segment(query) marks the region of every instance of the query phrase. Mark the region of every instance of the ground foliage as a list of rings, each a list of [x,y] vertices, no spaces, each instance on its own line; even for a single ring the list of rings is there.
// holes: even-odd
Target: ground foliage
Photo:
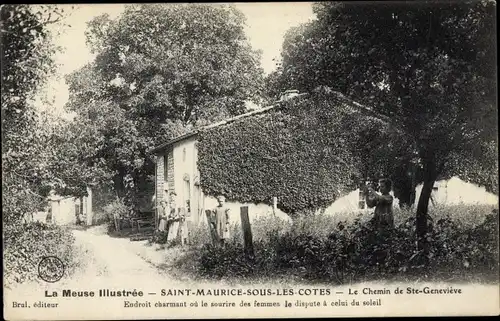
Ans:
[[[47,204],[45,198],[51,188],[64,186],[54,166],[54,152],[52,148],[52,129],[49,124],[51,119],[49,115],[39,112],[35,107],[33,102],[40,89],[55,71],[54,54],[58,49],[52,42],[52,35],[48,30],[48,26],[59,22],[65,13],[63,9],[47,5],[38,6],[18,5],[1,5],[1,59],[2,63],[1,74],[2,150],[2,205],[5,281],[6,286],[35,279],[38,262],[45,255],[56,255],[70,266],[73,258],[72,238],[70,233],[58,227],[51,227],[38,223],[26,223],[25,219],[37,211],[44,210]]]
[[[39,280],[38,275],[38,265],[42,258],[48,256],[55,256],[62,260],[65,266],[65,276],[71,275],[76,267],[76,262],[74,243],[74,238],[70,230],[48,225],[38,222],[19,225],[4,225],[4,280],[6,286],[13,286],[17,283],[21,283]]]
[[[371,220],[360,217],[348,221],[344,220],[337,221],[330,217],[319,223],[306,219],[291,225],[275,218],[266,218],[254,224],[258,236],[254,238],[255,260],[246,257],[241,240],[234,239],[223,249],[208,243],[197,249],[191,259],[196,261],[196,274],[206,278],[238,279],[286,276],[290,278],[324,282],[342,283],[388,279],[402,280],[421,279],[459,282],[485,280],[491,281],[498,280],[498,210],[482,209],[478,223],[468,224],[462,220],[478,214],[476,210],[472,215],[465,207],[456,207],[435,215],[429,226],[429,262],[427,266],[421,264],[419,258],[424,253],[416,246],[415,218],[410,215],[400,219],[393,230],[385,231],[377,231],[371,224]],[[455,215],[460,211],[464,216]]]

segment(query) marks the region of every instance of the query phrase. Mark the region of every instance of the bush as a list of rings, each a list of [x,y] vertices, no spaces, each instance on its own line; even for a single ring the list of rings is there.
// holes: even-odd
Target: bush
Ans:
[[[71,274],[75,267],[74,246],[74,238],[70,231],[60,227],[56,226],[47,225],[43,223],[36,222],[28,224],[14,226],[12,225],[4,225],[4,275],[5,285],[10,286],[14,284],[38,279],[37,269],[40,261],[44,256],[55,256],[61,259],[64,263],[66,267],[66,273]]]
[[[151,240],[151,242],[159,244],[166,244],[167,242],[168,235],[168,231],[155,231]]]
[[[102,208],[102,217],[107,217],[107,229],[108,233],[112,233],[112,232],[116,231],[114,220],[115,214],[119,217],[122,222],[124,219],[129,217],[131,212],[129,207],[124,203],[123,199],[116,199]]]
[[[109,216],[108,213],[107,213],[103,211],[94,211],[92,221],[92,225],[100,225],[109,223],[111,221]]]
[[[253,222],[255,260],[251,260],[245,256],[241,240],[236,237],[231,239],[224,249],[207,244],[199,250],[198,272],[202,275],[216,278],[227,277],[273,276],[284,275],[290,277],[295,276],[302,279],[332,281],[340,283],[356,280],[367,280],[385,278],[405,278],[413,276],[425,276],[443,278],[454,278],[461,282],[469,274],[483,273],[488,276],[496,276],[498,271],[498,212],[489,214],[466,206],[434,209],[428,237],[430,244],[428,263],[425,267],[422,263],[423,253],[417,249],[414,216],[407,216],[408,211],[401,211],[394,229],[383,231],[375,229],[365,215],[359,215],[350,221],[341,221],[329,216],[308,217],[297,219],[291,224],[274,217],[259,218]],[[463,222],[466,218],[476,221],[478,215],[483,219],[476,225]],[[454,212],[457,216],[449,216]]]
[[[192,226],[190,226],[189,231],[189,238],[191,246],[195,247],[199,247],[210,242],[210,236],[208,226],[204,221],[202,224],[196,224]]]
[[[209,244],[204,245],[201,249],[199,260],[200,273],[204,276],[209,276],[213,278],[220,278],[227,276],[245,277],[250,275],[253,269],[252,263],[245,256],[243,247],[240,243],[228,242],[224,248],[222,248]]]
[[[124,218],[129,216],[130,214],[130,210],[127,206],[122,199],[115,199],[115,200],[103,207],[103,216],[107,216],[110,221],[113,221],[115,215],[117,215],[121,218]]]

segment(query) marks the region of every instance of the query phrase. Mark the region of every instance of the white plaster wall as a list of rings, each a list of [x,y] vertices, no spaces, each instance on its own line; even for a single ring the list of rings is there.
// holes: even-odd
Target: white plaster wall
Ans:
[[[52,219],[54,224],[60,225],[64,225],[73,224],[76,222],[75,209],[75,204],[78,204],[78,201],[76,201],[72,198],[62,198],[55,196],[52,201]]]
[[[485,188],[469,183],[463,181],[457,177],[452,177],[451,179],[439,181],[435,183],[435,187],[439,187],[437,191],[433,191],[433,197],[436,204],[443,205],[453,205],[462,204],[471,205],[475,204],[480,205],[497,205],[499,200],[497,195],[487,192]],[[415,204],[417,204],[422,188],[422,184],[416,187],[416,200]]]
[[[433,197],[436,205],[449,205],[466,204],[470,205],[474,204],[481,205],[498,205],[498,197],[495,195],[486,191],[484,187],[480,187],[470,183],[465,182],[454,176],[453,178],[436,182],[435,187],[439,187],[437,191],[433,191]],[[337,213],[348,212],[353,212],[372,211],[372,209],[358,209],[359,193],[359,189],[357,189],[340,198],[325,210],[325,214],[329,215],[333,215]],[[415,204],[417,204],[422,187],[422,185],[418,185],[416,189],[416,199]],[[399,207],[398,199],[394,198],[393,207]],[[390,193],[394,196],[393,192]]]
[[[487,192],[484,188],[468,183],[462,181],[456,177],[449,180],[435,182],[438,190],[433,193],[436,204],[442,205],[467,204],[498,204],[498,196]],[[325,209],[324,215],[334,215],[338,213],[347,213],[351,212],[355,214],[365,211],[373,211],[373,209],[358,209],[359,193],[359,188],[336,200],[332,205]],[[272,215],[273,212],[272,207],[266,204],[240,203],[236,202],[226,202],[227,206],[231,209],[230,219],[231,223],[238,223],[241,221],[240,216],[240,206],[249,206],[250,222],[263,215]],[[204,196],[204,209],[212,209],[217,206],[217,202],[214,197]],[[276,212],[276,216],[286,220],[291,221],[290,217],[279,209]],[[416,203],[422,187],[420,184],[416,189],[417,195]],[[396,208],[400,206],[398,200],[395,197],[393,206]],[[207,222],[204,213],[200,217],[202,221]]]
[[[33,215],[33,222],[38,222],[45,223],[46,221],[47,212],[39,211],[41,212],[35,212]]]
[[[87,188],[88,197],[84,197],[85,207],[86,223],[88,226],[92,225],[93,221],[93,217],[92,200],[92,190],[89,188]]]
[[[230,209],[230,223],[241,223],[240,208],[242,206],[248,206],[249,216],[250,222],[251,222],[261,216],[266,216],[273,215],[273,211],[272,206],[265,204],[244,203],[234,202],[226,202],[226,206]],[[217,200],[213,197],[205,196],[204,205],[205,203],[205,209],[214,209],[218,205]],[[290,217],[279,209],[277,209],[275,213],[276,216],[283,219],[291,222]],[[206,216],[202,218],[206,223]]]
[[[191,205],[192,215],[187,219],[196,221],[198,210],[195,203],[195,181],[199,175],[197,170],[196,161],[197,153],[195,145],[196,141],[194,137],[175,143],[173,150],[174,168],[174,177],[175,191],[177,195],[176,200],[176,207],[185,207],[187,198],[191,200]],[[190,195],[186,195],[185,181],[184,178],[186,174],[189,176],[189,185]],[[184,160],[184,149],[186,154]]]
[[[373,211],[373,209],[368,209],[366,206],[365,209],[358,209],[359,203],[358,205],[359,199],[359,188],[341,197],[334,202],[328,207],[325,210],[324,215],[333,215],[337,213],[347,213],[349,212],[356,213],[368,211]],[[399,207],[399,201],[395,197],[393,205],[395,207]],[[392,190],[390,194],[394,197]]]

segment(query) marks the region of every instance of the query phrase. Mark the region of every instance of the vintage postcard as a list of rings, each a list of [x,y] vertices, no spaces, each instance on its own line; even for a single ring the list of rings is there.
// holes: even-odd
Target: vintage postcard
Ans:
[[[450,1],[228,3],[1,5],[2,186],[4,311],[5,320],[64,320],[191,319],[424,316],[487,316],[499,314],[499,219],[496,2],[488,0]]]

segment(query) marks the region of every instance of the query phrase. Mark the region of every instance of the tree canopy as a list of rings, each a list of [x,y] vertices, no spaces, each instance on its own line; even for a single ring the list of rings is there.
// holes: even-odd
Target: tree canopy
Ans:
[[[38,112],[33,103],[34,98],[40,88],[55,71],[53,56],[57,49],[52,42],[52,36],[47,27],[50,24],[58,22],[63,14],[63,10],[56,7],[46,6],[40,6],[35,8],[25,5],[2,5],[1,10],[1,59],[2,63],[1,74],[2,150],[2,183],[3,217],[6,224],[18,222],[25,214],[34,212],[44,201],[44,197],[48,191],[45,187],[55,180],[49,167],[50,133],[41,126],[45,116]]]
[[[87,41],[96,57],[94,61],[66,78],[71,92],[67,108],[78,113],[74,121],[89,134],[82,137],[90,151],[87,159],[100,164],[113,176],[115,187],[119,194],[147,189],[152,183],[153,165],[145,151],[165,140],[198,126],[245,112],[245,100],[259,102],[263,83],[263,71],[260,66],[260,54],[251,48],[244,33],[244,15],[232,6],[220,5],[182,4],[168,5],[143,4],[128,6],[123,14],[113,21],[106,15],[99,16],[90,22],[86,33]]]
[[[498,153],[483,153],[490,148],[497,149],[496,78],[495,58],[496,54],[494,31],[495,23],[495,3],[491,1],[466,1],[426,2],[357,3],[323,2],[313,5],[317,20],[289,30],[283,45],[282,65],[273,77],[272,83],[276,84],[275,93],[285,88],[294,88],[307,91],[319,85],[328,86],[343,93],[353,99],[370,106],[381,115],[390,117],[404,136],[403,143],[408,147],[402,165],[415,161],[418,177],[424,184],[417,209],[418,232],[425,235],[428,200],[435,180],[443,176],[464,173],[456,168],[465,159],[471,159],[466,164],[486,164],[483,168],[498,176],[498,164],[495,159],[485,163],[484,156]],[[481,175],[468,175],[474,182],[485,182]]]

